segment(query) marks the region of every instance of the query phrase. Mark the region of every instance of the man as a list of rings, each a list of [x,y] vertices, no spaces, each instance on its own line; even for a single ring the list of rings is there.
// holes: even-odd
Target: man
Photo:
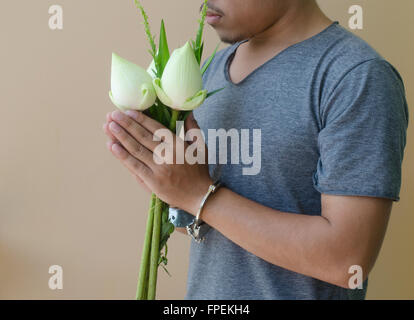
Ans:
[[[255,175],[242,175],[243,164],[213,164],[155,165],[151,157],[157,142],[151,141],[155,131],[163,127],[141,113],[129,112],[127,116],[118,111],[108,115],[105,130],[111,139],[107,147],[135,175],[142,186],[155,192],[161,199],[194,216],[202,198],[215,179],[219,179],[224,185],[207,200],[202,212],[205,241],[198,244],[192,240],[186,299],[360,299],[365,297],[368,276],[379,252],[385,233],[393,201],[398,201],[401,183],[401,168],[408,124],[408,110],[402,81],[397,71],[365,42],[326,17],[313,0],[211,0],[206,21],[216,30],[221,40],[232,45],[220,51],[204,76],[205,87],[210,91],[222,87],[226,89],[207,99],[186,122],[186,129],[200,127],[206,134],[208,129],[261,129],[261,170]],[[350,283],[359,286],[350,288]]]

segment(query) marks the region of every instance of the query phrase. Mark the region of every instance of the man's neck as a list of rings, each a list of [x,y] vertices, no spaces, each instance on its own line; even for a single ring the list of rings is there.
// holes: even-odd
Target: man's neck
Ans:
[[[282,50],[293,44],[300,42],[317,34],[329,26],[333,22],[325,16],[316,3],[309,1],[309,3],[305,5],[301,4],[293,5],[286,10],[285,14],[272,25],[263,32],[252,37],[246,44],[246,49],[252,52],[265,51],[269,49],[274,50]]]

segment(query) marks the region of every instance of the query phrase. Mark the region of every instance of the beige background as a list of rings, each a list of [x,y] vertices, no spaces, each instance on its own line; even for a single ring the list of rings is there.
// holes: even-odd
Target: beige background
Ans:
[[[131,1],[88,0],[20,1],[2,0],[0,6],[1,62],[0,155],[0,299],[51,299],[127,299],[134,298],[138,268],[149,196],[140,189],[128,172],[107,151],[105,146],[106,138],[101,129],[106,112],[113,109],[107,95],[109,88],[111,52],[115,51],[122,56],[144,66],[150,62],[140,17]],[[403,180],[400,203],[395,203],[387,235],[379,258],[370,278],[368,298],[414,299],[414,238],[412,230],[414,222],[414,202],[412,191],[414,187],[413,143],[414,138],[410,127],[403,169]],[[322,0],[321,4],[331,18],[347,26],[349,5],[361,3],[365,11],[364,31],[354,31],[372,45],[399,70],[405,81],[409,104],[414,103],[414,48],[412,40],[414,2],[410,0],[376,0],[358,1]],[[144,0],[155,32],[158,28],[161,17],[165,17],[171,48],[179,46],[195,33],[197,13],[201,1],[187,0],[172,1],[156,0]],[[158,299],[180,299],[184,298],[188,261],[189,239],[183,235],[175,233],[170,241],[169,267],[171,279],[161,270]],[[53,4],[61,4],[64,10],[64,30],[52,32],[48,27],[48,7]],[[48,289],[48,267],[54,263],[64,267],[64,289],[53,291]],[[207,54],[211,53],[217,41],[214,31],[207,27]]]

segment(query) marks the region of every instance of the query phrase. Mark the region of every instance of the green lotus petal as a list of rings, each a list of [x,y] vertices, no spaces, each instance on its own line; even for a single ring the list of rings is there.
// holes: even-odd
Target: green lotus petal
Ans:
[[[154,87],[150,84],[145,83],[141,86],[141,90],[143,97],[141,104],[137,110],[138,110],[142,111],[147,109],[153,105],[156,98],[156,93]]]
[[[193,110],[200,106],[205,100],[207,96],[207,90],[201,90],[195,95],[191,98],[186,101],[182,106],[177,109],[185,111]]]
[[[153,85],[155,90],[158,97],[164,105],[166,105],[170,107],[173,107],[173,103],[172,101],[164,91],[162,88],[161,84],[161,80],[158,78],[157,78],[153,80]]]
[[[133,109],[140,110],[145,109],[155,103],[156,98],[155,89],[149,90],[149,94],[152,92],[153,101],[148,101],[148,96],[144,104],[144,99],[142,89],[141,89],[143,85],[152,86],[152,78],[146,71],[139,66],[113,53],[112,56],[111,79],[111,84],[112,100],[116,106],[121,109]]]
[[[128,110],[128,108],[123,106],[118,105],[117,102],[116,104],[112,95],[112,91],[109,91],[109,96],[111,101],[116,107],[122,111]]]
[[[178,49],[174,50],[165,68],[161,78],[162,88],[165,93],[172,101],[174,106],[182,106],[190,98],[197,94],[201,90],[203,89],[202,77],[199,65],[194,54],[194,52],[188,41],[184,46]]]
[[[147,70],[147,72],[152,78],[153,79],[157,78],[156,73],[156,66],[154,60],[155,59],[153,59],[149,66]]]

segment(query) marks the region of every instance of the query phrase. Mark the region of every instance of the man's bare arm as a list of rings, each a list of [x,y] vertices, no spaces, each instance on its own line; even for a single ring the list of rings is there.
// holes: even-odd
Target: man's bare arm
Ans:
[[[202,215],[202,219],[225,236],[246,250],[269,262],[287,269],[347,288],[350,275],[348,275],[349,266],[358,265],[362,267],[364,279],[368,275],[376,259],[384,237],[392,205],[392,200],[372,197],[322,195],[322,211],[320,216],[282,212],[265,206],[241,196],[222,186],[207,202]],[[142,185],[155,193],[164,201],[175,207],[180,208],[194,215],[203,196],[212,182],[207,164],[165,164],[161,165],[154,163],[153,153],[159,142],[154,142],[154,133],[159,129],[166,129],[161,124],[139,112],[132,112],[127,115],[115,110],[104,128],[111,139],[108,148],[139,180]],[[197,125],[191,119],[186,118],[189,127]]]
[[[202,219],[225,236],[246,250],[267,261],[278,266],[340,286],[348,288],[348,282],[351,275],[348,272],[350,266],[357,265],[362,267],[364,280],[373,267],[384,237],[392,205],[392,200],[371,197],[349,196],[341,196],[322,194],[322,216],[314,216],[283,212],[269,208],[241,196],[226,188],[221,188],[207,202],[203,210]]]

